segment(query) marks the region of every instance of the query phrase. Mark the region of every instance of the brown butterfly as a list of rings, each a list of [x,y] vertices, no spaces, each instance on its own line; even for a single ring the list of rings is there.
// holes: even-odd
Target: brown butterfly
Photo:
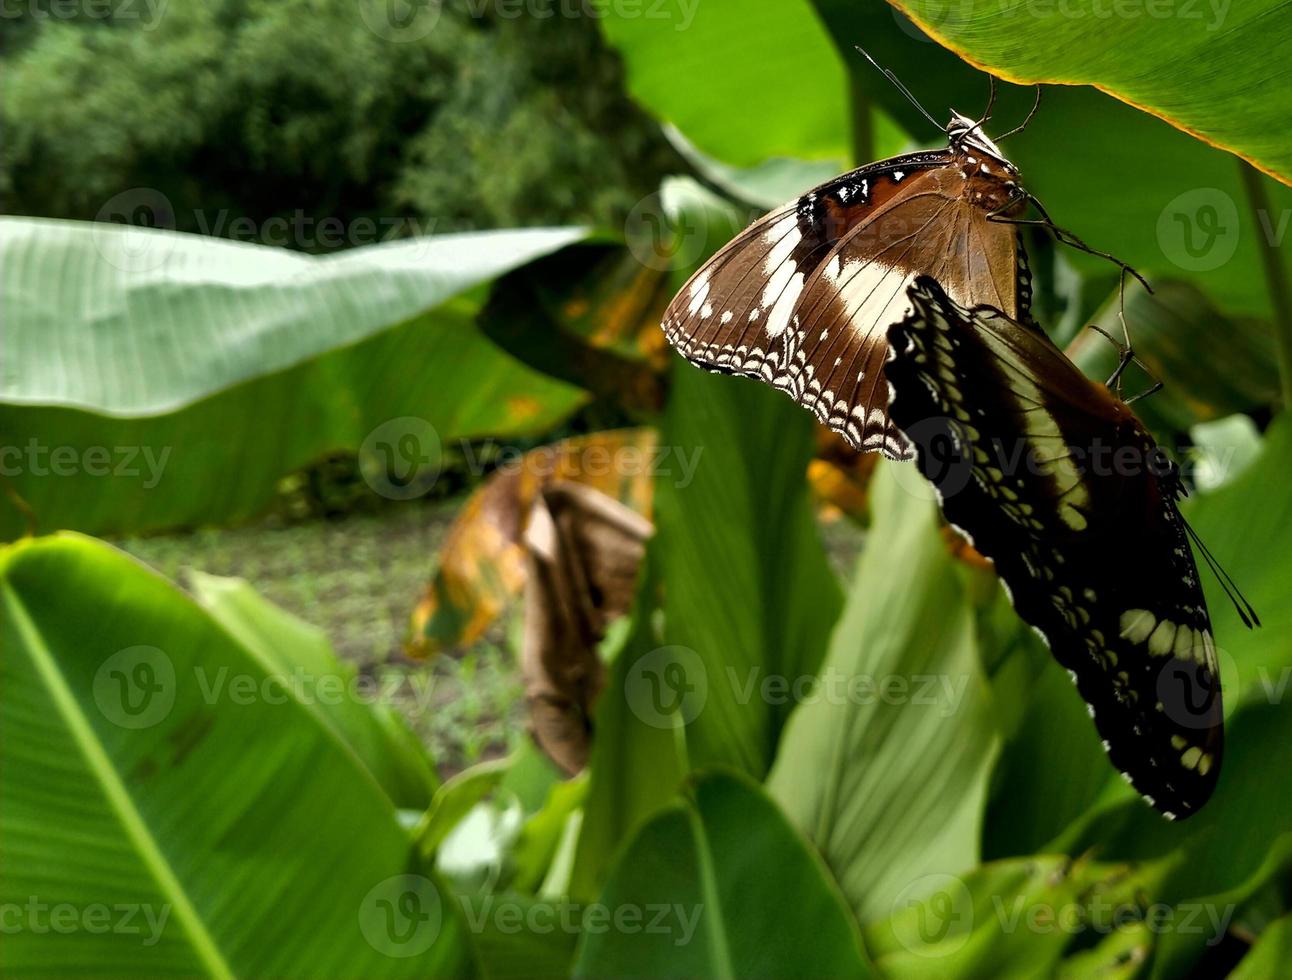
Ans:
[[[919,274],[938,280],[952,300],[966,305],[989,304],[1032,329],[1030,276],[1016,225],[1046,226],[1061,241],[1129,267],[1055,226],[1037,200],[1021,186],[1018,169],[982,130],[996,97],[994,78],[988,108],[979,122],[954,111],[946,127],[947,149],[906,154],[865,166],[838,177],[762,217],[724,247],[694,274],[668,307],[662,323],[669,341],[687,360],[712,371],[758,378],[786,392],[860,451],[877,450],[895,458],[910,458],[909,446],[888,417],[883,367],[887,354],[886,329],[910,311],[907,291]],[[880,69],[928,120],[933,119],[891,71]],[[1040,89],[1029,117],[1006,136],[1024,130],[1039,105]],[[1022,218],[1030,203],[1041,218]]]

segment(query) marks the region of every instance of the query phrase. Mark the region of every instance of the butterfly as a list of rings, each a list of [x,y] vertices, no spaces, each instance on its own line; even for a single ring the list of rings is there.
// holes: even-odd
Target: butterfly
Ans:
[[[1219,667],[1209,616],[1189,541],[1197,540],[1177,509],[1186,491],[1179,471],[1128,406],[1111,388],[1087,378],[1041,331],[1027,329],[997,308],[959,304],[932,277],[920,276],[909,290],[910,312],[887,332],[891,358],[885,366],[891,419],[913,446],[919,468],[938,490],[944,516],[982,554],[991,560],[1020,617],[1039,633],[1084,697],[1111,761],[1138,792],[1167,817],[1188,817],[1204,804],[1216,786],[1223,755],[1223,722]],[[1233,599],[1238,592],[1198,541],[1198,545]],[[1255,612],[1234,600],[1245,623],[1257,622]]]
[[[662,325],[669,341],[687,360],[711,371],[758,378],[786,392],[859,451],[877,450],[894,458],[910,458],[909,447],[889,418],[883,368],[887,355],[886,330],[909,312],[908,290],[919,274],[934,276],[953,299],[966,304],[988,303],[1030,326],[1031,280],[1017,229],[1011,221],[1036,200],[1019,185],[1019,171],[975,121],[954,112],[946,129],[947,149],[909,153],[853,170],[816,188],[759,219],[709,259],[682,288],[665,312]]]

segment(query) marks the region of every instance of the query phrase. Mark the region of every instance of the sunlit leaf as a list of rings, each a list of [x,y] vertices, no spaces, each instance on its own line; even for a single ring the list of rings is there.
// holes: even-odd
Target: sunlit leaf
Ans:
[[[1016,0],[988,5],[955,0],[892,0],[930,34],[971,61],[1019,84],[1048,83],[1094,85],[1120,99],[1163,118],[1183,130],[1240,155],[1287,182],[1292,182],[1292,154],[1279,135],[1292,105],[1287,89],[1271,86],[1272,72],[1292,58],[1292,27],[1279,0],[1188,5],[1110,7],[1095,0],[1073,0],[1067,4],[1042,5]]]
[[[355,666],[338,659],[322,630],[305,623],[268,602],[242,579],[217,577],[192,570],[189,575],[191,588],[205,609],[272,673],[284,690],[298,690],[324,723],[331,727],[357,755],[400,808],[425,809],[438,785],[429,757],[403,719],[390,704],[382,703],[383,691],[373,679],[361,679]]]
[[[49,908],[133,910],[135,932],[80,927],[52,942],[45,928],[6,930],[3,959],[8,972],[238,976],[395,976],[458,975],[469,971],[465,925],[437,877],[420,864],[388,794],[312,697],[281,685],[282,667],[296,651],[284,646],[271,664],[173,586],[123,554],[90,539],[70,535],[24,541],[0,551],[0,669],[5,677],[0,770],[0,825],[6,856],[0,891],[6,909],[26,908],[34,895]],[[301,664],[315,663],[318,651],[306,649]]]
[[[760,788],[730,774],[700,776],[682,798],[650,820],[627,846],[598,902],[610,916],[632,914],[633,927],[600,928],[586,917],[575,976],[815,977],[826,976],[866,977],[872,975],[847,907],[819,859]],[[657,928],[645,929],[647,915]]]
[[[667,16],[643,17],[638,11],[607,4],[603,30],[625,59],[629,92],[663,118],[676,124],[701,150],[735,165],[751,165],[775,156],[847,159],[848,133],[838,125],[845,116],[845,78],[838,60],[830,56],[830,41],[805,0],[753,5],[733,0],[707,0],[667,7]],[[750,126],[750,115],[735,108],[749,103],[752,92],[776,90],[778,98],[758,101],[758,126]]]
[[[11,489],[29,504],[40,530],[146,531],[200,523],[230,523],[255,517],[272,500],[279,479],[340,450],[358,454],[372,492],[404,499],[433,485],[441,450],[466,437],[541,432],[572,412],[586,397],[580,390],[538,374],[498,350],[473,324],[480,302],[461,291],[580,237],[572,230],[524,231],[511,235],[455,236],[363,248],[326,258],[195,236],[110,225],[7,218],[0,239],[0,290],[7,311],[0,422],[7,435],[4,474]],[[11,537],[25,529],[26,517],[6,501],[0,507],[0,535]],[[417,477],[406,486],[390,486],[383,465]]]
[[[871,533],[852,584],[848,605],[833,634],[819,683],[791,718],[767,784],[773,796],[822,852],[862,923],[889,915],[894,901],[913,879],[926,875],[963,872],[977,863],[979,826],[988,772],[997,744],[990,700],[981,670],[972,609],[954,559],[944,545],[931,492],[911,464],[881,465],[872,483],[874,513]]]

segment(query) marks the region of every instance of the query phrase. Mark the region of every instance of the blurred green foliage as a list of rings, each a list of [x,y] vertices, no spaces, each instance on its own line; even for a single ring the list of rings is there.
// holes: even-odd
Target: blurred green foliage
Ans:
[[[568,222],[620,226],[632,205],[655,189],[676,158],[655,123],[624,96],[618,57],[606,48],[594,19],[502,16],[493,4],[443,8],[426,36],[393,41],[373,29],[374,13],[353,0],[215,0],[192,4],[136,5],[135,19],[47,15],[48,3],[6,13],[3,170],[0,199],[6,212],[93,220],[114,196],[128,188],[153,187],[171,200],[176,229],[260,241],[264,223],[275,216],[300,224],[285,243],[312,251],[421,232]],[[360,218],[376,222],[376,236],[353,241]],[[345,232],[331,237],[318,227],[323,219],[337,219]]]

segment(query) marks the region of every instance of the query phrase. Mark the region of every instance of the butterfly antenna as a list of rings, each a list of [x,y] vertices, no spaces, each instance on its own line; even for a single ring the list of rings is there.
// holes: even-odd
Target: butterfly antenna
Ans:
[[[997,84],[994,76],[988,74],[989,84],[989,99],[985,110],[982,116],[975,124],[975,128],[980,129],[991,118],[991,114],[997,97]]]
[[[884,75],[911,103],[930,123],[940,131],[944,131],[945,127],[937,122],[893,72],[880,66],[868,52],[859,45],[855,45],[857,51],[862,54],[870,64]]]
[[[1232,578],[1223,568],[1190,525],[1182,519],[1186,531],[1191,541],[1203,556],[1206,563],[1216,577],[1226,595],[1234,606],[1243,624],[1249,628],[1257,627],[1261,625],[1258,615]]]
[[[1003,140],[1024,131],[1038,111],[1041,100],[1042,89],[1040,85],[1036,85],[1036,94],[1033,106],[1021,124],[1013,129],[997,137],[996,140]]]

